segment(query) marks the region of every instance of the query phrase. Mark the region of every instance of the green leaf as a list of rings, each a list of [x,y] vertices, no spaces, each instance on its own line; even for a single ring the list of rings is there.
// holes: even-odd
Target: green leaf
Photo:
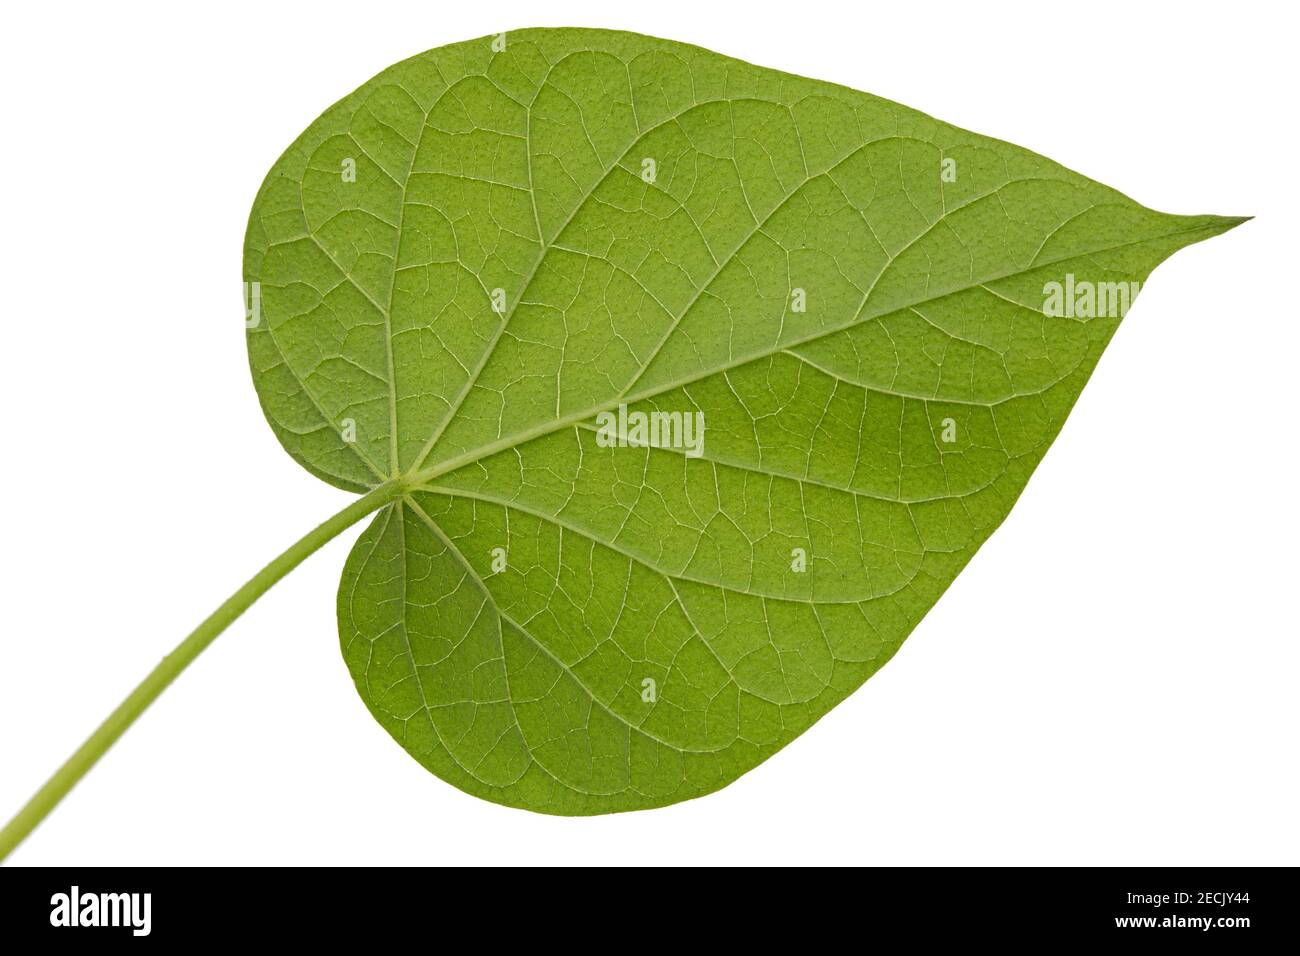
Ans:
[[[746,64],[691,46],[624,33],[565,29],[524,31],[443,47],[392,66],[326,112],[283,154],[258,194],[248,229],[244,276],[260,293],[248,339],[254,378],[266,415],[286,449],[310,471],[345,489],[367,490],[396,477],[407,493],[378,513],[349,556],[337,601],[343,653],[362,697],[377,720],[426,768],[474,795],[538,811],[577,814],[655,807],[721,788],[797,736],[882,666],[1007,513],[1075,401],[1138,284],[1166,256],[1241,220],[1157,213],[1034,154],[863,93]],[[677,416],[652,445],[610,443],[605,411],[634,429],[642,412]],[[703,416],[702,447],[681,429]]]

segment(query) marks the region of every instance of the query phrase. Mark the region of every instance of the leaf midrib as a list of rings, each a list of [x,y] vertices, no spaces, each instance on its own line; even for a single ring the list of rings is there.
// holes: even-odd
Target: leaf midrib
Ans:
[[[974,281],[934,295],[899,304],[887,311],[871,315],[865,314],[868,300],[862,302],[858,313],[844,323],[798,338],[789,340],[715,368],[679,378],[631,395],[617,396],[581,410],[499,439],[423,470],[414,467],[402,475],[402,481],[410,489],[493,455],[579,423],[602,412],[615,410],[619,404],[631,405],[779,353],[844,331],[857,325],[860,320],[880,318],[968,291],[987,283],[1000,281],[1061,263],[1178,236],[1213,229],[1213,223],[1200,223],[1187,229],[1180,229],[1128,242],[1099,246]]]

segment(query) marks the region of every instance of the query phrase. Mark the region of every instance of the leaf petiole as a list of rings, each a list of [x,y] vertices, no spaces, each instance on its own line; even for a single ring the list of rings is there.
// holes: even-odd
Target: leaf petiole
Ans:
[[[174,679],[221,633],[263,594],[310,555],[350,526],[399,497],[406,488],[401,480],[391,480],[377,487],[316,527],[275,558],[233,594],[161,661],[0,831],[0,860],[4,859],[30,833]]]

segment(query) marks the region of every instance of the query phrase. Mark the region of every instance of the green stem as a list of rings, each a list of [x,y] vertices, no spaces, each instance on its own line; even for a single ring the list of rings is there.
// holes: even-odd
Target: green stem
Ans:
[[[390,481],[376,488],[315,528],[274,559],[232,595],[162,660],[56,772],[0,832],[0,860],[4,859],[33,830],[125,731],[181,672],[221,633],[260,596],[309,556],[344,530],[401,495],[404,489],[400,481]]]

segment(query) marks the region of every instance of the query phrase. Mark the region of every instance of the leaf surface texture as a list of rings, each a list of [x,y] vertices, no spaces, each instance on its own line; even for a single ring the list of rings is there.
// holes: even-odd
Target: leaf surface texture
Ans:
[[[1121,317],[1048,315],[1046,283],[1139,283],[1172,251],[1230,228],[1238,219],[1160,214],[1023,148],[977,135],[871,95],[746,64],[693,46],[625,33],[560,28],[511,32],[499,51],[491,37],[432,50],[389,68],[323,114],[276,163],[255,201],[245,248],[245,280],[260,284],[260,322],[248,332],[253,376],[267,417],[289,454],[325,481],[360,492],[397,476],[412,489],[364,531],[348,560],[337,601],[343,654],[370,712],[418,761],[454,785],[494,801],[546,812],[580,814],[652,807],[707,793],[730,782],[802,732],[883,664],[1007,513],[1064,420]],[[604,447],[597,415],[618,410],[704,416],[702,454],[679,447]]]

